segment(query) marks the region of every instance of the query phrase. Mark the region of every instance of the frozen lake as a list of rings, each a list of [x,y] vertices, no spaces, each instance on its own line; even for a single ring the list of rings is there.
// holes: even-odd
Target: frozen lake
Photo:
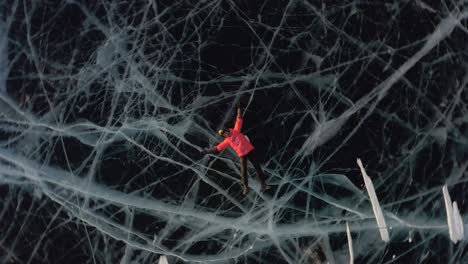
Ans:
[[[0,263],[400,263],[468,263],[465,232],[468,153],[468,1],[277,1],[218,0],[142,1],[31,1],[5,0],[0,5],[0,231]],[[240,160],[232,149],[204,156],[199,152],[222,141],[217,129],[234,126],[237,104],[243,106],[243,133],[249,137],[272,189],[261,193],[252,165],[248,169],[251,192],[245,197],[240,186]]]

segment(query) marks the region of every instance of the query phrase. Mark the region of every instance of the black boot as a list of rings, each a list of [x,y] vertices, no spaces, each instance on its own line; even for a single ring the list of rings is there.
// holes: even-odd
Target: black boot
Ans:
[[[248,194],[250,190],[248,186],[243,186],[243,195],[247,195]]]

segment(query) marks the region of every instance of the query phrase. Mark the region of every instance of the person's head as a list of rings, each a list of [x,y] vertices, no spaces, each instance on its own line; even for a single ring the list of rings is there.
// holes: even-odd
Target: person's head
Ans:
[[[224,129],[220,129],[218,132],[219,135],[226,138],[227,137],[230,135],[230,130],[227,128],[222,128]]]

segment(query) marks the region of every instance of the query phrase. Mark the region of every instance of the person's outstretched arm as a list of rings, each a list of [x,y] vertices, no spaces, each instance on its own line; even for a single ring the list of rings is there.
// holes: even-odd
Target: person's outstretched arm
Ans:
[[[214,154],[220,152],[229,146],[229,142],[226,138],[224,141],[213,147],[209,148],[205,148],[202,152],[203,155],[210,154]]]
[[[229,141],[226,137],[226,139],[220,143],[216,146],[213,148],[217,151],[220,152],[227,148],[229,145]]]
[[[217,147],[212,147],[210,148],[205,148],[201,151],[202,155],[213,154],[217,153],[218,152],[216,148]]]
[[[240,105],[237,109],[237,116],[235,125],[233,130],[239,131],[240,133],[242,126],[243,122],[242,117],[242,111],[240,107]]]

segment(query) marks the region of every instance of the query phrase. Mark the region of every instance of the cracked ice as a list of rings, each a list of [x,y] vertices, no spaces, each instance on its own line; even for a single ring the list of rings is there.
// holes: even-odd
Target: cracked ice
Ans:
[[[406,1],[390,3],[375,1],[240,1],[29,1],[7,0],[0,4],[0,209],[0,262],[5,263],[427,263],[460,263],[468,261],[465,235],[468,152],[468,110],[467,1]],[[201,156],[200,151],[223,140],[215,133],[220,128],[233,125],[237,103],[243,106],[244,120],[243,131],[252,142],[272,189],[261,193],[259,183],[250,179],[251,193],[243,197],[240,183],[239,159],[231,149],[215,155]],[[254,167],[248,167],[249,176],[254,176]]]

